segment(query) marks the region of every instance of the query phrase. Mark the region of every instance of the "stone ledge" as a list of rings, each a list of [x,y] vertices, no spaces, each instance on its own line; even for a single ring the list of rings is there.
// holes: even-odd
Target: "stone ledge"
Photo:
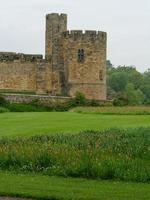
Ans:
[[[64,103],[70,100],[72,98],[68,97],[55,96],[43,95],[35,95],[19,94],[10,94],[4,93],[6,94],[1,94],[4,98],[7,101],[11,103],[30,103],[34,101],[37,101],[42,104],[49,105],[53,104]]]

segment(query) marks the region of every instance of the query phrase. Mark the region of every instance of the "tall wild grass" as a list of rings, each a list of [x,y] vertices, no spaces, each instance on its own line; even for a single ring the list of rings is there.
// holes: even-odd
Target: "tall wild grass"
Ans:
[[[150,115],[150,106],[126,106],[122,107],[108,106],[102,106],[92,107],[88,106],[90,107],[79,107],[73,108],[69,111],[72,112],[74,112],[86,114],[109,114],[126,115]]]
[[[10,139],[4,138],[0,139],[0,170],[13,170],[27,172],[40,172],[49,175],[80,177],[102,179],[114,179],[127,181],[146,182],[150,182],[150,128],[141,128],[139,129],[128,129],[126,130],[112,129],[100,132],[86,131],[76,135],[62,135],[60,134],[51,136],[36,136],[29,138],[24,138]]]

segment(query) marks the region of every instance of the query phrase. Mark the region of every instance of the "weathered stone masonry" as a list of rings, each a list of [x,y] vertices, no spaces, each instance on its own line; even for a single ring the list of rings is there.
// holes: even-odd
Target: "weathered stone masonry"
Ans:
[[[23,92],[21,91],[33,92],[40,94],[45,94],[69,96],[73,97],[77,91],[83,92],[88,99],[106,100],[106,49],[107,37],[105,32],[87,31],[83,32],[79,30],[73,31],[67,31],[67,14],[57,14],[53,13],[46,16],[46,37],[45,60],[42,55],[31,55],[11,53],[0,53],[0,90],[12,91]]]
[[[82,31],[72,31],[64,34],[64,37],[62,41],[63,47],[64,60],[64,64],[65,76],[67,85],[66,87],[68,91],[67,92],[70,96],[74,95],[76,91],[80,91],[85,94],[87,98],[100,99],[104,100],[106,97],[106,86],[105,65],[106,55],[105,57],[106,49],[105,42],[106,38],[106,34],[101,32],[91,31],[87,31],[83,34]],[[83,61],[79,62],[77,59],[78,49],[84,50]]]
[[[52,73],[51,64],[45,60],[42,59],[44,58],[40,55],[27,55],[23,54],[7,53],[0,53],[0,89],[6,91],[10,91],[15,92],[13,91],[22,92],[22,91],[31,92],[42,93],[50,90],[51,86]]]

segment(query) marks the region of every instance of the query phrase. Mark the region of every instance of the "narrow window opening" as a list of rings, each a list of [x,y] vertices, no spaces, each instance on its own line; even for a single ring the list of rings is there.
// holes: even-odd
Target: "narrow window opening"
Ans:
[[[100,70],[99,73],[99,78],[102,82],[103,80],[103,70]]]
[[[84,51],[84,49],[79,49],[78,52],[78,62],[83,62],[85,58]]]

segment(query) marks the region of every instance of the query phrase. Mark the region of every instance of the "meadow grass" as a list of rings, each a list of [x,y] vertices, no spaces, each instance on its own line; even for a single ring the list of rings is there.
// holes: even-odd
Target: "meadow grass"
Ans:
[[[37,113],[31,113],[0,113],[0,137],[6,136],[10,137],[19,136],[27,136],[47,134],[62,133],[77,133],[81,131],[88,130],[102,130],[112,128],[129,128],[146,127],[150,126],[150,115],[107,115],[83,114],[64,112],[43,112]]]
[[[121,107],[109,106],[110,107],[105,106],[97,107],[99,106],[95,107],[77,107],[70,110],[70,112],[73,112],[85,114],[109,114],[126,115],[150,115],[150,106],[127,106]]]
[[[13,174],[9,172],[0,172],[0,194],[4,196],[9,196],[28,197],[37,199],[48,200],[98,200],[102,199],[109,200],[128,200],[126,199],[135,200],[148,200],[150,195],[150,185],[141,183],[133,183],[102,181],[90,180],[74,178],[69,178],[53,177],[45,176],[34,174]]]
[[[146,182],[150,182],[150,128],[142,128],[138,129],[124,130],[114,129],[98,132],[88,131],[74,135],[60,135],[62,134],[51,136],[35,136],[31,138],[6,139],[0,139],[0,169],[5,170],[16,170],[26,172],[40,172],[51,176],[80,177],[87,178],[114,179],[127,181]]]
[[[54,112],[50,113],[46,112],[34,113],[30,113],[4,113],[0,114],[0,159],[1,169],[6,170],[15,171],[16,175],[11,172],[6,173],[3,171],[0,172],[0,195],[31,197],[37,199],[51,199],[59,200],[63,199],[68,200],[72,199],[77,200],[81,199],[90,200],[106,199],[107,200],[124,200],[128,199],[135,200],[147,200],[150,195],[150,185],[145,183],[121,182],[94,180],[89,180],[81,178],[69,178],[72,177],[82,177],[107,179],[116,180],[120,180],[142,182],[149,182],[150,171],[149,168],[150,161],[148,152],[149,146],[149,139],[150,115],[121,115],[117,114],[109,115],[83,114],[68,112]],[[109,133],[107,138],[105,130],[111,128],[128,129],[120,132],[120,131]],[[144,131],[137,131],[139,127],[145,127]],[[81,131],[87,132],[83,134],[73,134]],[[54,175],[67,177],[68,178],[56,177],[51,177]],[[27,172],[37,172],[33,174],[25,174]],[[84,130],[94,130],[99,132],[89,131]],[[23,174],[16,174],[22,172]],[[46,175],[40,175],[41,173]]]

